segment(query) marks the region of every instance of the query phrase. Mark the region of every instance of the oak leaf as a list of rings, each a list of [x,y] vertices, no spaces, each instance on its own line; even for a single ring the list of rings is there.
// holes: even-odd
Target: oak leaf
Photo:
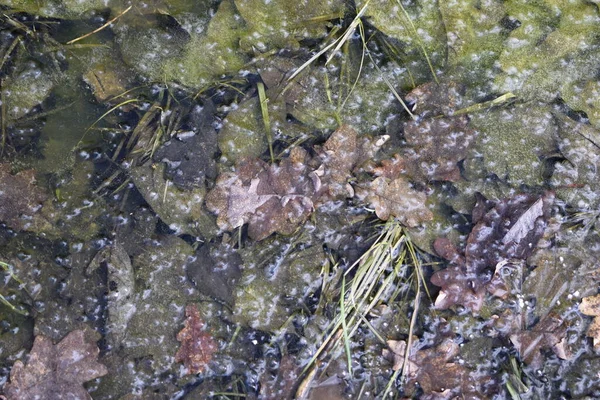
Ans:
[[[321,148],[316,150],[321,163],[322,174],[321,179],[326,190],[322,191],[329,195],[329,199],[335,199],[349,197],[353,197],[354,193],[353,188],[347,183],[352,177],[355,170],[367,161],[372,159],[375,154],[388,139],[386,135],[375,138],[371,138],[366,136],[360,137],[354,128],[347,125],[343,125],[334,131]]]
[[[510,336],[510,340],[518,351],[521,359],[526,363],[540,369],[543,365],[544,358],[541,351],[545,349],[551,349],[560,359],[568,359],[569,355],[566,345],[566,339],[567,327],[563,319],[554,313],[550,313],[542,319],[535,325],[532,328],[514,333]]]
[[[183,363],[187,369],[187,374],[196,374],[204,372],[207,368],[208,364],[212,359],[214,354],[218,349],[217,344],[210,334],[205,331],[205,325],[195,304],[187,305],[185,312],[187,318],[184,324],[185,326],[177,335],[177,340],[181,342],[181,346],[175,356],[175,361]]]
[[[35,399],[39,400],[68,399],[93,399],[82,385],[86,382],[107,374],[107,368],[97,361],[99,350],[95,342],[87,339],[83,330],[76,330],[71,332],[56,345],[52,343],[51,339],[41,335],[36,337],[26,365],[20,361],[16,361],[11,371],[10,382],[4,388],[5,394],[9,400],[22,400]]]
[[[587,336],[592,338],[593,342],[594,350],[600,353],[600,293],[599,295],[591,296],[583,298],[579,307],[579,311],[584,314],[589,316],[593,316],[594,319],[588,328],[587,332]]]
[[[298,162],[306,152],[300,148],[295,148],[291,156],[283,160],[277,165],[271,165],[259,160],[246,161],[236,166],[236,171],[223,174],[218,178],[214,189],[207,195],[206,204],[208,209],[217,214],[217,223],[221,230],[230,230],[248,223],[248,235],[255,240],[261,240],[276,232],[289,235],[310,216],[314,209],[314,202],[318,197],[318,191],[321,185],[319,177],[303,162]]]
[[[412,188],[407,180],[400,177],[390,181],[383,177],[378,177],[371,182],[366,191],[361,191],[360,196],[364,196],[366,201],[374,208],[377,216],[383,220],[387,220],[392,217],[396,218],[403,224],[410,227],[414,227],[433,218],[432,212],[427,208],[426,201],[426,195]]]
[[[442,288],[435,303],[437,308],[444,309],[458,303],[477,313],[483,304],[485,293],[489,292],[500,297],[506,294],[506,288],[495,270],[499,263],[514,259],[526,259],[534,250],[546,227],[554,197],[553,193],[549,192],[539,197],[526,194],[520,194],[494,203],[479,195],[478,202],[473,211],[473,218],[475,225],[468,237],[463,256],[446,238],[439,238],[434,243],[434,248],[439,255],[452,263],[449,267],[433,274],[430,280],[433,284]]]
[[[453,360],[459,355],[459,345],[451,339],[444,339],[440,344],[427,349],[418,349],[418,342],[413,343],[413,349],[408,358],[408,363],[405,369],[406,377],[406,388],[408,392],[416,392],[417,385],[423,390],[424,394],[437,398],[482,398],[489,379],[469,370],[463,365]],[[406,350],[406,341],[388,340],[389,350],[384,348],[383,355],[393,361],[393,370],[399,370],[403,368]]]

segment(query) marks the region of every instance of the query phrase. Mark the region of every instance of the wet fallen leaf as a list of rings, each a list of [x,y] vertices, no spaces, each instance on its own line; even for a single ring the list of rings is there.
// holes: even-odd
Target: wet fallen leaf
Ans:
[[[600,351],[600,295],[596,295],[583,298],[579,307],[579,311],[584,314],[589,316],[593,316],[594,319],[588,328],[587,332],[587,336],[592,338],[593,342],[594,350]]]
[[[97,361],[99,350],[95,342],[88,339],[83,330],[76,330],[71,332],[55,346],[49,338],[40,335],[36,337],[26,365],[20,361],[16,361],[11,371],[10,382],[5,386],[4,391],[9,400],[21,400],[36,399],[40,400],[67,399],[93,399],[82,385],[86,382],[107,374],[107,368]]]
[[[297,366],[293,357],[289,355],[284,355],[281,359],[276,376],[270,376],[269,372],[265,371],[260,378],[261,387],[260,392],[260,398],[264,400],[280,400],[293,399],[298,379],[301,375],[302,367]]]
[[[415,180],[426,182],[431,180],[456,181],[460,179],[460,171],[457,164],[466,157],[470,148],[474,144],[476,132],[469,125],[469,118],[465,115],[453,115],[454,111],[460,108],[463,88],[454,82],[438,84],[432,82],[418,87],[409,93],[406,97],[407,102],[414,105],[414,111],[419,114],[419,118],[404,123],[404,135],[407,145],[407,149],[401,157],[403,161],[403,172]]]
[[[372,139],[368,137],[359,137],[355,129],[347,125],[343,125],[330,136],[321,149],[316,149],[322,164],[323,172],[321,178],[330,198],[336,198],[353,197],[354,192],[348,181],[353,175],[354,170],[366,161],[372,159],[375,154],[379,149],[387,140],[388,136],[382,136],[376,139]]]
[[[301,156],[296,154],[277,165],[269,165],[259,160],[248,161],[238,165],[235,172],[223,174],[218,178],[214,189],[207,195],[206,202],[207,208],[218,215],[217,223],[222,230],[230,230],[248,223],[248,235],[255,240],[261,240],[276,232],[283,234],[290,234],[309,217],[314,208],[313,200],[316,196],[320,183],[319,177],[303,162],[293,162]],[[301,148],[295,148],[295,153],[304,152]]]
[[[408,364],[405,370],[406,376],[406,389],[408,393],[416,392],[417,385],[422,389],[425,395],[430,395],[434,398],[465,398],[474,399],[483,398],[484,388],[489,378],[483,377],[471,371],[463,365],[453,361],[459,354],[459,345],[451,339],[444,339],[440,344],[427,349],[416,349],[417,343],[413,344],[413,351],[408,360]],[[406,348],[406,341],[388,340],[389,349],[384,349],[383,356],[393,360],[393,370],[402,369],[404,363]]]
[[[430,82],[417,87],[407,94],[405,98],[406,102],[413,106],[413,112],[417,113],[422,118],[445,116],[452,115],[454,111],[462,107],[462,98],[465,90],[464,86],[455,82],[444,82],[440,83]]]
[[[521,359],[526,363],[536,368],[542,368],[544,359],[541,350],[550,349],[561,359],[569,359],[568,351],[566,347],[566,337],[567,327],[562,318],[553,313],[550,313],[530,329],[512,334],[510,340],[518,351]]]
[[[10,227],[17,230],[24,230],[37,231],[47,226],[49,222],[42,218],[38,213],[47,197],[47,193],[35,184],[36,180],[33,170],[25,170],[13,175],[10,164],[4,163],[0,163],[0,221],[4,221]]]
[[[486,292],[501,296],[506,295],[506,289],[495,269],[499,263],[513,259],[526,259],[534,250],[546,227],[554,197],[553,193],[549,192],[538,198],[532,195],[521,194],[498,202],[492,202],[480,196],[478,202],[473,211],[473,218],[475,225],[468,237],[463,256],[447,239],[441,238],[435,241],[434,248],[440,256],[450,261],[452,265],[444,270],[434,273],[430,282],[442,288],[436,300],[436,307],[444,309],[458,303],[477,313],[483,304]]]
[[[403,157],[405,159],[406,173],[413,179],[426,182],[430,180],[451,181],[456,181],[460,179],[460,171],[457,164],[467,156],[469,148],[474,144],[475,132],[468,124],[468,118],[464,115],[459,116],[421,120],[407,122],[404,127],[404,134],[409,148]]]
[[[401,223],[410,227],[414,227],[425,221],[432,219],[433,215],[425,203],[427,195],[412,188],[409,182],[403,178],[399,177],[391,181],[383,177],[378,177],[371,182],[367,190],[363,190],[359,196],[364,196],[366,201],[374,208],[378,217],[383,220],[387,220],[392,217],[397,218]]]
[[[214,340],[211,335],[205,332],[205,325],[200,318],[200,314],[195,304],[186,306],[186,317],[185,326],[177,335],[177,340],[181,342],[181,346],[175,356],[175,361],[183,363],[187,369],[187,374],[198,374],[205,371],[214,354],[218,349],[217,344]]]

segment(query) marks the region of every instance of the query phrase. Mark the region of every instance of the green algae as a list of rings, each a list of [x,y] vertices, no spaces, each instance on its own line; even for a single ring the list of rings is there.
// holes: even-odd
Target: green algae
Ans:
[[[498,60],[498,64],[502,70],[496,80],[497,89],[502,92],[512,92],[523,99],[549,101],[578,81],[593,78],[597,70],[600,20],[598,8],[594,5],[584,1],[569,2],[565,1],[537,1],[535,2],[508,2],[507,7],[509,16],[519,21],[521,25],[513,30],[507,39],[504,50]]]
[[[437,74],[437,70],[445,67],[447,54],[446,34],[438,1],[418,1],[410,2],[375,0],[369,0],[365,14],[369,20],[379,31],[393,39],[399,41],[402,54],[400,61],[409,68],[410,72],[414,77],[414,81],[419,83],[433,79],[432,74]],[[360,10],[368,1],[360,1],[356,4]],[[429,66],[429,61],[433,67],[433,72]]]
[[[200,187],[189,190],[183,190],[172,184],[164,176],[165,165],[161,163],[155,168],[148,166],[134,167],[130,172],[136,186],[153,209],[170,228],[176,232],[209,237],[215,236],[218,231],[214,217],[209,215],[203,206],[203,201],[206,194],[206,187]]]
[[[42,1],[20,0],[3,0],[2,5],[8,6],[18,11],[45,17],[60,18],[80,18],[84,13],[96,10],[101,10],[107,7],[107,0],[54,0]]]
[[[454,2],[440,1],[439,5],[447,35],[448,47],[448,65],[450,75],[456,77],[463,82],[471,82],[482,85],[486,84],[489,74],[502,51],[506,34],[501,24],[502,20],[506,14],[505,2],[497,0],[480,1],[474,0],[468,0]]]
[[[158,69],[161,74],[160,78],[169,81],[177,81],[186,86],[198,88],[212,83],[215,79],[227,74],[232,74],[240,70],[248,60],[238,49],[241,32],[244,26],[243,22],[237,12],[232,0],[226,0],[221,2],[217,11],[210,21],[204,35],[192,32],[189,42],[183,47],[181,57],[167,57],[162,67]]]
[[[600,143],[600,131],[592,126],[587,124],[577,122],[563,116],[558,117],[559,125],[559,136],[558,147],[565,160],[555,165],[555,170],[551,178],[551,182],[559,197],[576,210],[586,213],[591,217],[596,214],[600,208],[600,200],[597,194],[600,189],[600,158],[598,150]]]
[[[287,48],[298,48],[300,39],[316,39],[324,37],[327,33],[328,20],[342,17],[345,10],[344,3],[331,0],[309,0],[298,2],[292,2],[285,0],[274,0],[267,2],[260,0],[235,0],[235,7],[245,22],[246,28],[241,39],[241,46],[247,51],[267,52],[274,49]]]
[[[456,213],[468,220],[477,191],[494,200],[509,196],[516,190],[538,190],[549,183],[568,207],[596,215],[598,207],[598,157],[597,10],[590,2],[534,1],[403,2],[416,27],[418,40],[395,3],[370,2],[367,20],[404,50],[400,65],[375,58],[379,68],[364,64],[359,77],[362,41],[355,36],[327,67],[317,63],[290,83],[284,75],[303,64],[303,48],[325,37],[346,6],[339,2],[293,4],[275,0],[263,8],[261,2],[224,0],[211,18],[207,5],[184,2],[156,2],[149,14],[131,15],[106,29],[116,34],[114,45],[139,82],[167,84],[175,101],[194,92],[239,75],[255,80],[257,71],[265,83],[271,129],[277,139],[289,143],[309,137],[310,145],[340,123],[352,123],[365,133],[387,129],[400,108],[382,76],[399,89],[432,79],[422,48],[431,56],[435,69],[467,84],[471,100],[489,96],[492,84],[498,92],[513,90],[519,104],[503,109],[484,110],[470,117],[479,134],[476,147],[461,167],[461,179],[451,184],[425,183],[431,188],[428,203],[434,214],[432,222],[409,233],[415,243],[432,254],[431,243],[438,236],[448,236],[457,244],[461,240]],[[185,260],[194,254],[191,246],[175,236],[158,235],[155,226],[158,219],[187,241],[212,240],[219,234],[212,216],[203,209],[205,188],[179,189],[166,177],[164,163],[127,166],[128,160],[122,166],[155,214],[147,230],[131,241],[137,310],[126,326],[124,340],[113,340],[103,361],[111,366],[111,375],[102,379],[94,397],[111,399],[134,391],[143,396],[174,397],[186,385],[197,386],[202,378],[179,376],[172,358],[178,345],[174,337],[181,326],[183,306],[202,297],[186,278]],[[352,223],[368,218],[366,211],[337,215],[331,210],[318,210],[299,237],[273,237],[259,244],[248,241],[242,228],[234,241],[244,260],[242,283],[235,287],[232,312],[219,308],[210,298],[203,302],[203,315],[209,320],[213,307],[243,330],[253,327],[268,332],[285,332],[313,342],[300,350],[308,353],[328,320],[321,311],[330,311],[339,302],[335,296],[325,292],[316,316],[304,301],[321,289],[321,267],[329,261],[322,244],[344,257],[365,251],[364,237],[355,233]],[[29,79],[20,88],[12,76],[3,82],[3,90],[13,90],[24,99],[3,95],[11,123],[56,94],[60,103],[76,102],[67,113],[47,116],[39,147],[44,156],[32,164],[60,180],[53,197],[43,205],[41,213],[49,224],[35,233],[52,240],[62,238],[70,244],[105,239],[102,217],[129,218],[126,207],[109,210],[106,205],[122,201],[92,197],[90,183],[97,171],[91,162],[76,162],[71,151],[93,116],[103,115],[103,109],[88,106],[91,96],[68,96],[78,88],[73,83],[57,89],[54,69],[36,86]],[[582,281],[593,271],[594,240],[568,250],[572,239],[564,235],[561,247],[541,251],[529,264],[538,268],[523,281],[523,295],[539,302],[534,314],[540,317],[552,310],[563,312],[580,297],[594,290],[592,280]],[[84,275],[78,263],[69,271],[46,260],[30,267],[28,284],[33,287],[38,279],[46,286],[37,299],[49,301],[36,317],[36,330],[58,339],[91,315],[107,283]],[[224,122],[218,134],[224,169],[244,157],[258,158],[266,152],[266,133],[254,84],[246,85],[244,97],[237,105],[224,100],[217,111]],[[483,320],[506,309],[495,303],[479,317],[443,313],[450,321],[450,329],[468,339],[462,354],[473,367],[478,356],[498,350],[493,341],[481,337]],[[357,356],[365,349],[354,343],[355,362],[383,386],[392,367],[381,355],[382,346],[366,328],[371,344],[364,360]],[[65,66],[74,82],[93,64],[112,67],[100,50],[69,49]],[[388,318],[374,326],[391,335],[409,335],[409,302],[393,301]],[[226,351],[239,365],[220,359],[215,374],[247,373],[240,365],[254,360],[249,347]],[[592,126],[566,119],[548,104],[559,97],[573,110],[586,113]],[[117,147],[112,133],[87,141],[90,147],[101,149],[104,158],[116,160],[103,149]],[[279,83],[271,85],[262,68],[276,57],[292,62],[273,62],[281,71]],[[32,328],[26,328],[10,346],[11,355],[24,346]],[[293,330],[291,317],[305,312],[312,325]],[[564,377],[574,394],[588,395],[574,383],[582,374]],[[426,297],[418,314],[431,323]],[[149,89],[140,95],[139,108],[154,96]],[[62,281],[67,281],[67,289],[56,298]],[[136,84],[132,78],[121,87],[124,91]],[[271,50],[278,56],[252,57]],[[98,6],[88,1],[79,12]],[[208,91],[221,102],[222,91]],[[42,276],[34,277],[36,267],[42,267]],[[342,360],[335,371],[345,374]],[[340,269],[328,279],[338,281]],[[401,148],[401,137],[392,139]],[[361,229],[372,232],[366,222]],[[38,97],[26,97],[33,90]],[[104,126],[117,125],[111,119]],[[421,325],[416,332],[424,337]]]
[[[475,152],[482,155],[484,167],[488,172],[508,181],[511,186],[523,185],[534,186],[543,184],[544,163],[543,159],[553,153],[556,147],[557,127],[550,107],[539,104],[523,104],[507,109],[501,109],[472,115],[471,125],[479,131],[475,148]]]
[[[293,313],[301,311],[305,307],[302,302],[307,296],[316,292],[321,284],[320,274],[323,265],[328,262],[321,246],[316,245],[295,249],[293,244],[285,244],[274,240],[270,245],[265,245],[260,249],[255,249],[242,255],[245,267],[242,273],[241,281],[251,281],[240,286],[234,291],[234,321],[242,325],[267,331],[280,331]],[[273,258],[273,252],[280,254]]]

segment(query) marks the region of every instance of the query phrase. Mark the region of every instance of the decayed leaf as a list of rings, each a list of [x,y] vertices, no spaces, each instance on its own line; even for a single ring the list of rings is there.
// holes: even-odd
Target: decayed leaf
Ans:
[[[420,351],[413,346],[413,352],[409,357],[406,371],[406,386],[407,392],[415,392],[417,383],[426,395],[432,395],[436,398],[475,398],[482,398],[485,386],[489,378],[479,376],[460,364],[452,361],[459,353],[459,345],[450,339],[445,339],[439,345]],[[383,356],[393,360],[393,369],[398,370],[403,367],[406,349],[406,342],[402,341],[388,340],[389,350],[384,349]],[[449,396],[447,397],[435,397],[437,396]]]
[[[183,363],[187,369],[187,374],[197,374],[205,371],[214,354],[218,349],[217,344],[210,334],[206,333],[204,323],[200,318],[200,314],[195,304],[191,304],[186,307],[186,317],[185,326],[177,335],[177,340],[181,342],[181,346],[175,356],[175,361]]]
[[[434,243],[434,248],[438,254],[454,264],[444,270],[434,273],[430,282],[442,288],[436,300],[436,307],[444,309],[456,304],[460,304],[470,309],[475,313],[479,311],[483,303],[486,291],[498,296],[506,295],[506,290],[495,268],[501,262],[513,259],[526,259],[534,250],[546,227],[554,197],[553,193],[546,193],[540,198],[530,195],[521,194],[495,203],[488,201],[481,196],[473,212],[473,219],[476,224],[469,235],[463,257],[451,244],[448,240],[441,238]]]
[[[465,115],[452,115],[454,110],[460,107],[462,87],[452,82],[448,83],[437,84],[432,82],[416,88],[406,96],[406,101],[413,104],[420,118],[406,122],[404,126],[404,136],[408,147],[402,156],[402,172],[415,180],[426,182],[430,180],[455,181],[460,180],[460,172],[457,163],[466,158],[469,148],[473,145],[475,138],[475,132],[469,125],[469,118]]]
[[[107,374],[107,367],[97,362],[99,350],[95,342],[90,341],[86,338],[83,330],[76,330],[71,332],[58,344],[54,345],[50,339],[41,335],[36,337],[26,366],[20,361],[16,361],[11,371],[10,382],[5,386],[4,391],[9,400],[26,400],[30,399],[49,400],[60,398],[67,399],[93,399],[82,385],[86,382]]]
[[[597,295],[584,298],[579,306],[579,311],[586,315],[595,317],[593,321],[590,325],[587,331],[587,336],[593,338],[593,345],[595,351],[600,352],[600,295]]]
[[[410,186],[409,182],[402,178],[397,178],[389,182],[385,177],[378,177],[371,182],[368,191],[362,195],[366,196],[366,201],[374,208],[378,217],[383,220],[387,220],[391,217],[397,218],[401,223],[410,227],[414,227],[425,221],[432,219],[433,214],[427,207],[425,203],[427,197],[424,193],[417,191]]]
[[[566,344],[566,334],[567,328],[562,318],[553,313],[550,313],[534,326],[528,330],[515,333],[510,336],[510,340],[518,351],[521,358],[524,362],[536,368],[540,368],[543,364],[544,359],[541,352],[544,349],[551,349],[560,359],[568,359]]]
[[[359,172],[366,161],[371,159],[389,137],[383,136],[376,139],[365,137],[359,138],[354,128],[344,125],[337,129],[322,147],[315,149],[317,156],[311,159],[306,151],[298,147],[292,149],[289,157],[283,160],[277,165],[271,165],[259,160],[248,160],[236,165],[235,172],[224,173],[219,176],[214,187],[206,197],[206,207],[217,215],[217,224],[221,230],[230,230],[248,223],[248,235],[255,240],[262,240],[273,233],[290,234],[306,221],[315,208],[327,202],[352,197],[368,202],[375,208],[377,216],[384,220],[394,217],[404,224],[413,227],[432,218],[432,214],[425,204],[426,195],[412,188],[404,178],[396,177],[390,180],[381,175],[369,184],[356,183],[354,188],[350,183],[354,173]]]
[[[314,208],[314,204],[320,184],[318,176],[308,168],[304,162],[293,162],[302,158],[300,153],[306,154],[301,148],[295,148],[294,154],[277,165],[269,165],[259,160],[249,161],[238,165],[235,173],[222,174],[217,180],[215,188],[207,195],[206,202],[207,208],[218,215],[217,223],[222,230],[230,230],[245,224],[249,224],[249,236],[255,240],[261,240],[275,232],[290,234],[309,217]]]
[[[372,159],[375,154],[384,143],[388,140],[389,136],[381,136],[376,140],[366,137],[358,137],[356,130],[347,125],[341,125],[328,139],[321,149],[317,150],[323,170],[321,179],[326,189],[322,191],[331,198],[336,198],[353,197],[354,193],[352,188],[348,183],[354,170],[366,161]]]
[[[464,115],[459,116],[420,120],[407,122],[404,127],[404,133],[409,149],[404,156],[406,173],[414,179],[422,181],[436,180],[447,181],[456,181],[460,179],[460,171],[457,164],[467,156],[469,149],[474,142],[475,132],[468,124],[468,118]]]
[[[47,198],[47,194],[42,189],[35,185],[35,178],[33,170],[26,170],[14,175],[10,173],[11,168],[9,164],[4,163],[0,163],[0,221],[4,221],[10,227],[17,230],[32,230],[37,231],[45,226],[49,223],[36,213],[41,209],[41,205]]]

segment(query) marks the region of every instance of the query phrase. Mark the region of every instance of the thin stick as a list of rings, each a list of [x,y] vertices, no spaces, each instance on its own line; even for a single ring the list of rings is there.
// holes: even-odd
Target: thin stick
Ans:
[[[66,43],[68,45],[72,44],[78,41],[88,37],[102,30],[107,27],[130,10],[133,6],[130,6],[114,18],[110,20],[101,26],[93,31],[86,34],[70,41]]]

